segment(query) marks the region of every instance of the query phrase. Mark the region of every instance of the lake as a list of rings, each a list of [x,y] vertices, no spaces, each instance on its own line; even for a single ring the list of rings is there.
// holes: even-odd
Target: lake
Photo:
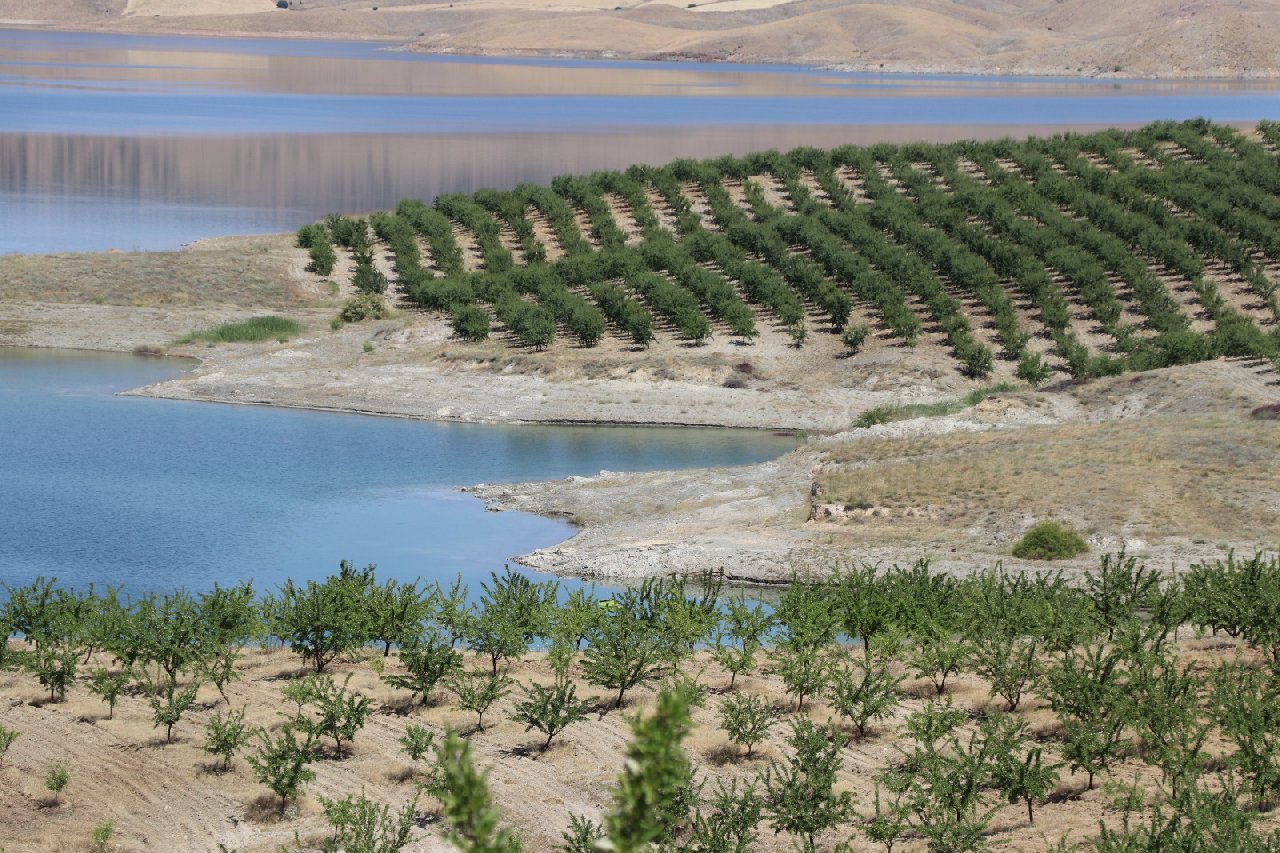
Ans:
[[[202,236],[287,231],[326,214],[388,208],[400,199],[546,180],[558,174],[764,149],[922,139],[938,141],[1205,116],[1235,123],[1280,117],[1280,84],[1255,82],[1139,81],[853,74],[773,66],[444,57],[398,52],[377,43],[91,34],[0,29],[0,253],[120,249],[172,249]]]
[[[663,428],[501,426],[452,424],[248,406],[233,406],[114,396],[115,392],[172,377],[183,369],[183,362],[123,355],[0,349],[0,583],[23,584],[42,574],[68,586],[114,583],[132,591],[207,587],[250,578],[263,591],[288,578],[318,578],[336,570],[339,559],[378,564],[380,577],[448,579],[461,572],[473,589],[513,555],[561,541],[574,533],[564,521],[511,512],[495,513],[457,487],[474,483],[553,478],[618,471],[740,464],[770,459],[795,447],[796,440],[753,431]]]

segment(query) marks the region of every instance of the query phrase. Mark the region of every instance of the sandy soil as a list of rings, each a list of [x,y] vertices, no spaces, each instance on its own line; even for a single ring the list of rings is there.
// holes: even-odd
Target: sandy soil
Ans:
[[[123,31],[384,39],[418,50],[442,53],[546,55],[798,63],[880,71],[1110,76],[1275,78],[1280,75],[1280,11],[1271,0],[1144,0],[1124,5],[1095,0],[991,0],[977,4],[960,0],[710,0],[696,4],[666,0],[565,2],[561,0],[464,0],[455,3],[384,0],[377,5],[339,0],[293,0],[285,11],[267,0],[74,0],[53,4],[32,0],[0,0],[0,24]]]
[[[306,784],[300,802],[280,816],[277,799],[256,782],[243,757],[227,773],[201,748],[209,718],[229,709],[212,687],[201,688],[197,706],[176,725],[172,744],[152,724],[150,709],[142,695],[124,695],[109,720],[104,705],[76,683],[64,702],[51,703],[32,675],[0,673],[0,724],[21,733],[0,764],[0,844],[9,853],[58,853],[90,849],[92,828],[108,821],[115,823],[111,851],[207,850],[219,845],[246,853],[319,848],[327,834],[319,800],[359,793],[396,808],[413,799],[413,766],[397,742],[411,723],[442,733],[448,727],[468,732],[476,763],[489,770],[489,786],[504,824],[518,829],[529,851],[553,850],[573,814],[601,820],[622,764],[632,714],[650,709],[653,693],[638,690],[622,710],[596,714],[565,731],[545,754],[538,750],[542,739],[508,718],[519,690],[486,712],[484,732],[475,732],[476,715],[457,709],[455,698],[442,688],[426,708],[380,683],[374,667],[383,663],[380,652],[370,652],[363,659],[337,663],[330,669],[339,682],[351,673],[350,688],[373,701],[376,709],[346,757],[315,761],[316,781]],[[1068,832],[1075,842],[1096,834],[1099,820],[1118,824],[1120,815],[1102,784],[1086,792],[1085,777],[1064,771],[1053,800],[1039,808],[1033,826],[1020,805],[1004,806],[994,819],[987,840],[997,850],[1036,849]],[[701,778],[750,781],[772,760],[785,757],[787,726],[782,721],[749,760],[719,730],[718,711],[729,678],[702,654],[684,668],[712,689],[685,744]],[[845,749],[837,786],[854,793],[860,817],[872,811],[875,773],[897,758],[897,735],[907,714],[921,707],[932,686],[908,676],[900,708]],[[231,708],[245,708],[250,725],[276,727],[293,708],[279,693],[286,679],[303,673],[296,656],[286,651],[247,650],[238,667],[242,677],[227,687]],[[448,851],[434,801],[426,796],[419,803],[420,822],[410,851]],[[763,674],[764,660],[751,676],[737,679],[737,689],[765,697],[784,718],[793,710],[777,677]],[[1183,658],[1210,665],[1231,660],[1242,652],[1232,641],[1183,640]],[[980,679],[961,675],[946,690],[958,707],[974,710],[997,708]],[[1037,734],[1052,733],[1058,723],[1039,698],[1030,696],[1018,712]],[[546,661],[533,655],[512,668],[519,682],[551,683]],[[56,762],[67,766],[71,780],[56,803],[42,785],[48,766]],[[1110,777],[1131,782],[1138,772],[1149,786],[1159,775],[1134,757],[1116,764]],[[792,839],[761,826],[760,851],[792,850]],[[834,713],[823,701],[810,702],[804,712],[817,723],[826,722]],[[579,696],[599,696],[599,690],[579,681]],[[855,835],[855,850],[877,850]],[[386,669],[396,670],[394,654]]]

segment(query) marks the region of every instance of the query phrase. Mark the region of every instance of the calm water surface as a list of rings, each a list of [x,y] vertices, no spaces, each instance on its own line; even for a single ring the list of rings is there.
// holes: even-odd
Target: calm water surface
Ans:
[[[21,584],[43,574],[75,586],[110,583],[136,590],[210,587],[214,582],[253,578],[261,591],[289,578],[320,577],[335,570],[339,559],[378,564],[380,577],[448,579],[461,571],[473,588],[512,555],[563,540],[574,532],[567,523],[519,513],[494,513],[456,487],[476,482],[552,478],[600,472],[750,463],[774,457],[793,448],[795,440],[749,431],[595,427],[471,426],[257,407],[231,406],[114,396],[114,392],[167,378],[182,370],[171,361],[114,355],[0,349],[0,583]]]
[[[775,147],[1023,134],[1037,130],[1125,125],[1203,115],[1224,122],[1280,117],[1280,87],[1273,83],[1098,81],[1052,78],[991,78],[850,74],[771,66],[436,57],[397,52],[367,43],[155,37],[0,30],[0,253],[107,249],[166,249],[203,236],[286,230],[331,211],[384,209],[402,198],[545,180],[557,174]]]

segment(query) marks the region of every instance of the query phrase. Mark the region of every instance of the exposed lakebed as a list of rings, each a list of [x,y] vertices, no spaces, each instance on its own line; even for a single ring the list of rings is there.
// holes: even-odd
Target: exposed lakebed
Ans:
[[[133,591],[186,587],[198,589],[249,578],[263,591],[286,579],[320,577],[335,570],[340,559],[378,563],[380,577],[449,579],[461,572],[473,589],[512,555],[561,541],[574,532],[568,522],[518,513],[494,513],[457,487],[480,481],[532,480],[619,471],[745,464],[777,456],[793,447],[796,439],[749,431],[595,427],[477,426],[247,406],[227,406],[115,396],[115,392],[172,376],[183,368],[181,362],[121,355],[0,349],[0,475],[0,583],[22,584],[39,575],[55,576],[66,586],[116,584]]]

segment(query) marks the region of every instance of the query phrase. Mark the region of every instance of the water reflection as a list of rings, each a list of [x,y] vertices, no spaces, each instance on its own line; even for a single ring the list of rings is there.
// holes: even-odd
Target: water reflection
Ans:
[[[829,146],[926,137],[940,141],[976,136],[1025,135],[1025,127],[957,125],[946,127],[847,127],[665,128],[626,133],[592,132],[568,134],[299,135],[157,138],[0,134],[0,207],[7,212],[0,234],[0,253],[69,251],[170,249],[192,240],[215,235],[289,230],[332,211],[363,211],[388,208],[404,197],[429,199],[443,192],[469,192],[483,186],[504,187],[547,180],[560,174],[648,162],[805,145]]]
[[[0,230],[0,253],[106,249],[170,249],[197,237],[290,229],[328,212],[386,208],[402,197],[431,198],[439,193],[546,180],[558,174],[778,147],[1019,135],[1062,127],[1079,129],[1203,115],[1228,122],[1280,116],[1280,88],[1273,83],[1113,82],[1043,78],[1008,79],[850,74],[762,66],[437,57],[391,52],[380,44],[0,31],[0,203],[6,227]]]

